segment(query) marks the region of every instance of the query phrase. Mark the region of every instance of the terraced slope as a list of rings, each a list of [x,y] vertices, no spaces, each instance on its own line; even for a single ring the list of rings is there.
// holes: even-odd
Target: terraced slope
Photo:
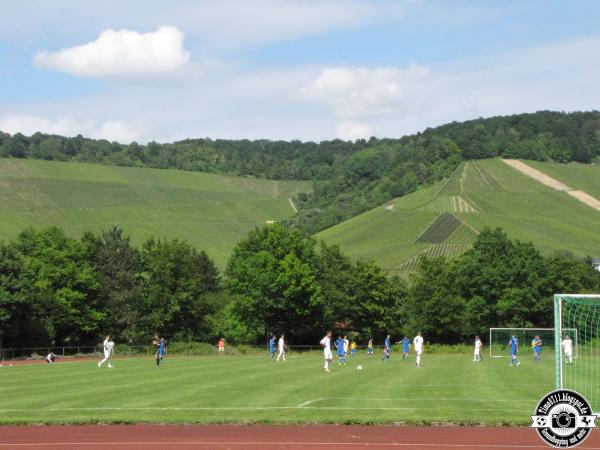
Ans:
[[[420,254],[455,256],[467,250],[478,232],[485,227],[501,227],[513,238],[532,241],[544,252],[548,253],[559,250],[568,250],[580,256],[600,256],[600,214],[567,194],[545,186],[498,160],[480,160],[462,164],[449,179],[436,185],[390,202],[388,208],[380,207],[319,233],[318,237],[339,245],[352,256],[373,259],[392,273],[405,273],[415,270]],[[600,167],[595,167],[597,177],[600,181]],[[592,174],[588,174],[588,183],[594,183]],[[465,203],[458,203],[456,197],[463,199]]]
[[[13,237],[26,226],[58,225],[74,236],[79,236],[84,230],[97,230],[119,224],[132,236],[134,242],[138,243],[151,235],[183,238],[208,252],[223,267],[232,248],[251,228],[268,220],[280,221],[292,216],[294,212],[288,198],[299,191],[309,189],[309,184],[304,182],[275,181],[172,170],[142,169],[89,164],[54,162],[33,160],[0,159],[0,239]]]

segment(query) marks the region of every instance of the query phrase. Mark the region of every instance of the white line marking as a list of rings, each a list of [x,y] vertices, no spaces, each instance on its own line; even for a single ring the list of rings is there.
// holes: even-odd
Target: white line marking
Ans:
[[[330,397],[332,398],[320,399],[318,400],[340,400],[363,401],[393,401],[397,402],[406,401],[426,401],[434,399],[437,401],[463,401],[482,402],[486,403],[495,402],[522,402],[532,404],[531,400],[523,399],[488,399],[466,398],[455,398],[421,397],[386,398],[358,397],[347,398],[339,397]]]
[[[327,398],[317,398],[319,399],[309,400],[304,402],[298,405],[297,404],[297,408],[302,408],[307,406],[313,403],[318,402],[323,400],[327,400]]]
[[[360,410],[371,411],[388,410],[392,411],[419,410],[430,410],[432,407],[368,407],[346,406],[325,406],[321,407],[313,406],[250,406],[228,407],[208,406],[206,407],[90,407],[56,408],[0,409],[0,413],[21,412],[52,412],[87,411],[150,411],[154,410],[163,411],[167,411],[171,410],[178,411],[183,411],[222,410],[226,411],[230,410],[234,411],[241,410],[287,410],[300,409],[323,410]],[[448,411],[493,411],[497,412],[499,408],[457,408],[453,409],[444,409]]]

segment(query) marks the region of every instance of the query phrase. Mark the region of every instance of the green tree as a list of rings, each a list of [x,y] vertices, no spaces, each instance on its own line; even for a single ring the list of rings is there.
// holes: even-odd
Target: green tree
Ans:
[[[453,277],[447,262],[443,257],[437,258],[431,258],[423,257],[420,262],[416,274],[412,277],[407,304],[407,312],[408,318],[407,331],[413,335],[420,330],[428,341],[445,343],[460,341],[465,334],[464,326],[465,312],[465,300],[452,291]]]
[[[99,283],[98,294],[98,301],[106,315],[106,319],[103,324],[103,329],[120,341],[137,341],[144,332],[139,326],[143,321],[143,307],[141,269],[141,264],[138,250],[131,245],[129,236],[125,236],[122,229],[115,225],[111,229],[104,231],[98,237],[91,233],[85,233],[82,239],[87,251],[87,258],[92,264]]]
[[[55,227],[51,227],[40,230],[27,229],[20,233],[15,243],[16,249],[21,254],[22,266],[22,279],[24,294],[34,305],[34,314],[40,326],[40,331],[45,335],[44,342],[57,345],[87,343],[94,342],[105,315],[96,302],[97,281],[92,267],[87,259],[84,246],[79,242],[66,236],[63,231]]]
[[[228,289],[236,296],[235,313],[252,329],[260,330],[264,339],[270,331],[283,332],[297,337],[315,334],[314,326],[322,312],[322,298],[316,275],[317,256],[314,241],[302,235],[299,231],[287,228],[279,223],[269,226],[257,227],[249,233],[247,238],[235,247],[226,269]]]
[[[32,316],[31,305],[23,294],[22,277],[22,264],[20,256],[13,245],[0,242],[0,349],[3,345],[11,346],[18,342],[24,333],[30,330],[28,323]]]
[[[210,335],[209,316],[214,313],[215,306],[211,296],[219,290],[220,281],[218,269],[204,251],[199,252],[188,243],[177,239],[149,239],[144,244],[141,251],[144,303],[144,316],[143,327],[149,335],[158,332],[173,339],[203,340]]]

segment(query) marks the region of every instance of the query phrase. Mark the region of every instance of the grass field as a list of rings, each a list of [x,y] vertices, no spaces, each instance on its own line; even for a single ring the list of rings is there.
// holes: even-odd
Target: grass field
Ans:
[[[554,362],[550,357],[535,367],[528,354],[520,367],[509,367],[507,358],[486,359],[480,363],[473,363],[469,354],[424,354],[420,370],[414,366],[414,356],[404,362],[396,352],[389,363],[384,363],[378,357],[361,354],[351,358],[348,366],[333,365],[332,373],[323,372],[321,352],[291,354],[285,363],[270,362],[264,356],[190,357],[171,357],[158,369],[151,358],[116,359],[113,369],[97,367],[95,361],[66,362],[53,365],[35,364],[0,368],[0,423],[168,422],[173,423],[417,423],[446,422],[526,425],[538,400],[553,387]],[[358,363],[365,368],[361,371],[355,370]]]
[[[279,221],[292,216],[293,210],[288,200],[294,193],[311,188],[307,182],[261,180],[247,177],[237,177],[172,170],[144,169],[88,164],[33,160],[0,159],[0,239],[13,237],[25,227],[57,225],[73,236],[79,236],[83,231],[104,229],[118,223],[132,236],[134,243],[139,243],[149,236],[186,239],[199,248],[204,249],[223,267],[234,245],[245,236],[250,229],[269,220]]]
[[[537,169],[576,190],[582,190],[595,197],[600,199],[600,166],[596,164],[587,164],[575,163],[563,164],[533,161],[524,161],[529,165]]]
[[[486,227],[501,227],[512,238],[532,242],[545,254],[566,249],[581,257],[600,255],[600,239],[597,232],[600,228],[600,213],[562,192],[549,188],[508,166],[498,159],[464,162],[448,180],[396,200],[391,208],[379,207],[321,232],[317,235],[329,243],[338,244],[351,256],[372,259],[392,273],[405,273],[415,270],[420,254],[432,256],[443,255],[451,257],[456,256],[468,249],[479,231]],[[584,167],[567,165],[568,170],[585,172],[586,185],[591,186],[600,183],[600,166]],[[574,180],[564,180],[574,187],[578,187]]]

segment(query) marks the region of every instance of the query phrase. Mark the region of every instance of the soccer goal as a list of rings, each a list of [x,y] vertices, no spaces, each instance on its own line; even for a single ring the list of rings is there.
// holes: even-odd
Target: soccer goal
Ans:
[[[506,357],[510,357],[508,342],[513,335],[518,339],[519,345],[519,354],[523,357],[532,353],[531,343],[536,336],[540,337],[542,341],[542,355],[547,355],[551,360],[554,356],[556,343],[555,336],[555,328],[489,328],[489,355],[491,358]],[[563,329],[569,332],[573,342],[573,357],[578,357],[578,330],[575,328]]]
[[[595,412],[600,411],[600,295],[564,294],[555,294],[554,299],[555,343],[556,389],[572,389],[584,395],[591,404]],[[565,338],[570,337],[574,342],[572,330],[577,330],[577,360],[571,360],[568,356],[568,345],[562,345]]]

